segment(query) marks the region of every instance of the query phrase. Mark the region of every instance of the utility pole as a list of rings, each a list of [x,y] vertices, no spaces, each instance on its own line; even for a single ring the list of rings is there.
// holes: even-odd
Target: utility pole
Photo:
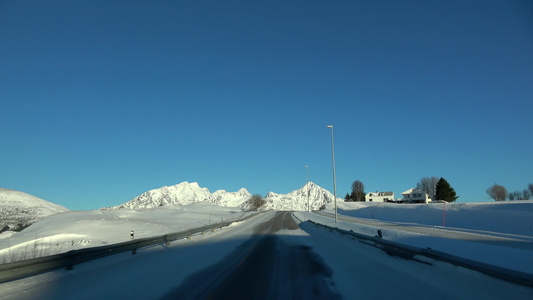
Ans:
[[[328,128],[331,128],[332,147],[332,152],[333,170],[333,174],[334,190],[334,194],[335,212],[335,223],[339,222],[338,221],[337,210],[336,183],[335,166],[334,147],[333,128],[333,126],[331,125],[327,125]]]
[[[307,204],[308,204],[307,208],[308,212],[310,212],[310,208],[309,195],[309,168],[307,165],[305,166],[307,170]]]

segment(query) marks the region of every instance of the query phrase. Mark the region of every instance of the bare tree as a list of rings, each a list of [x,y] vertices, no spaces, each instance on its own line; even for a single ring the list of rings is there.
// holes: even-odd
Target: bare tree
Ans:
[[[352,188],[351,186],[352,192],[350,198],[354,201],[365,201],[365,196],[364,185],[361,181],[357,180],[352,183]]]
[[[420,182],[417,183],[416,188],[423,191],[429,195],[432,200],[435,200],[437,182],[439,181],[439,178],[432,176],[434,177],[425,177],[421,178]]]
[[[523,190],[517,190],[513,192],[508,193],[508,196],[509,200],[529,200],[532,196],[528,185],[528,188]]]
[[[250,202],[252,211],[253,210],[257,210],[265,204],[266,202],[262,197],[261,195],[256,194],[252,196],[253,197],[249,200]]]
[[[533,184],[529,184],[528,187],[530,195],[533,196]]]
[[[496,201],[505,201],[505,200],[507,197],[507,192],[506,188],[496,183],[495,184],[491,186],[486,190],[487,194]]]
[[[522,200],[528,200],[533,196],[529,189],[524,189],[522,193],[523,196]]]

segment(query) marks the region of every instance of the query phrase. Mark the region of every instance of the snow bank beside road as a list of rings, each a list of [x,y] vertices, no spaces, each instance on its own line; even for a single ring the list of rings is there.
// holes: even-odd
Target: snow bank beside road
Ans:
[[[481,203],[471,204],[459,203],[446,205],[446,228],[437,225],[439,216],[442,224],[443,210],[443,204],[426,204],[416,205],[377,203],[338,203],[338,214],[389,222],[396,222],[394,224],[416,223],[424,225],[434,226],[434,230],[447,230],[448,226],[454,225],[465,230],[472,229],[487,231],[487,234],[495,233],[491,237],[504,233],[517,235],[517,243],[533,243],[532,235],[528,231],[533,221],[533,200],[507,203]],[[339,220],[336,224],[333,218],[301,212],[296,212],[297,217],[303,220],[309,219],[318,223],[370,236],[377,236],[377,230],[382,230],[384,239],[420,248],[429,248],[472,260],[523,272],[533,274],[533,251],[524,247],[515,247],[501,243],[488,242],[481,239],[474,241],[459,240],[437,237],[426,234],[413,233],[391,228],[384,229],[378,226],[359,224]],[[326,207],[326,212],[333,214],[335,207],[331,204]],[[452,220],[448,223],[448,217]]]
[[[445,227],[472,229],[529,236],[533,236],[533,200],[527,201],[501,202],[471,203],[447,203],[445,209]],[[433,226],[443,226],[444,212],[444,203],[428,204],[404,204],[357,202],[338,202],[338,213],[343,215],[384,221],[421,224]],[[330,203],[326,207],[325,211],[334,213],[334,205]]]

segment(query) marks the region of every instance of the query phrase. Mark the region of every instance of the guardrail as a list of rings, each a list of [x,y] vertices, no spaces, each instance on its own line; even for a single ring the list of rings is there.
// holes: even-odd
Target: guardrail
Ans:
[[[145,247],[158,244],[167,244],[172,241],[189,237],[193,235],[205,232],[210,230],[213,231],[217,228],[226,227],[235,222],[242,222],[258,214],[253,214],[239,219],[208,225],[199,228],[189,229],[184,231],[166,234],[158,236],[131,240],[126,242],[103,246],[74,250],[64,253],[21,261],[2,264],[0,264],[0,283],[1,283],[39,274],[59,268],[65,268],[72,271],[74,265],[100,258],[132,250],[132,254],[136,254],[136,250]]]
[[[382,239],[378,233],[374,237],[354,232],[350,230],[346,230],[322,224],[309,220],[309,222],[321,227],[341,233],[353,236],[361,240],[370,245],[380,248],[390,254],[402,257],[412,257],[416,255],[420,255],[426,257],[464,267],[507,281],[526,286],[533,287],[533,274],[523,272],[505,268],[453,255],[429,248],[420,248]]]

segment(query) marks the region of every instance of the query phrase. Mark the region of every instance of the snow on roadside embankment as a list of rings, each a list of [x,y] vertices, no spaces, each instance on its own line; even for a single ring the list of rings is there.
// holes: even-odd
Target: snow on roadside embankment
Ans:
[[[171,205],[160,208],[133,210],[127,209],[82,211],[72,211],[46,217],[26,229],[7,238],[0,239],[0,263],[8,262],[61,253],[77,249],[118,243],[130,240],[130,232],[134,230],[134,238],[142,238],[176,232],[242,217],[247,212],[240,208],[228,208],[209,203],[196,203],[187,206]]]
[[[384,221],[421,224],[433,226],[441,226],[489,231],[529,236],[533,236],[533,200],[527,201],[501,202],[469,203],[447,203],[444,207],[444,203],[428,204],[401,204],[358,202],[338,202],[338,213],[350,216]],[[327,206],[328,211],[333,212],[333,204]]]
[[[314,214],[307,214],[303,212],[297,212],[297,217],[303,220],[308,218],[315,222],[330,226],[339,228],[370,236],[376,236],[378,228],[382,230],[384,239],[421,248],[429,248],[472,260],[523,272],[533,274],[533,252],[530,247],[521,247],[520,243],[533,243],[533,235],[530,230],[533,220],[533,201],[522,201],[502,203],[451,203],[446,204],[446,228],[442,227],[444,213],[442,204],[403,205],[383,203],[338,203],[338,214],[389,222],[419,224],[434,226],[434,230],[446,230],[451,228],[472,229],[484,231],[488,235],[498,236],[498,232],[517,236],[515,240],[508,240],[512,243],[490,243],[484,240],[468,241],[449,239],[394,229],[385,229],[374,226],[351,223],[341,220],[337,223],[331,218]],[[334,206],[330,204],[326,208],[325,212],[334,213]]]

